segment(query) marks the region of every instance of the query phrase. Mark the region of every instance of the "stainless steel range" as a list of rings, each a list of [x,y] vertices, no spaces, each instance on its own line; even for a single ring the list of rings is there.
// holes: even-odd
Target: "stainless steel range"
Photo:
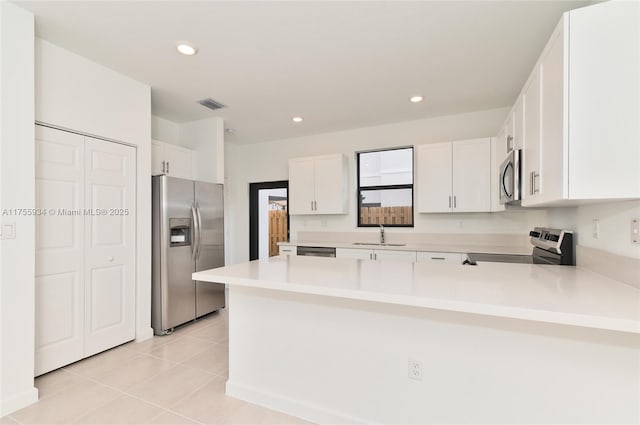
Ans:
[[[517,263],[540,264],[563,265],[575,265],[574,244],[573,232],[566,230],[538,227],[529,232],[530,240],[533,246],[532,255],[499,254],[473,253],[468,253],[468,259],[465,264],[474,265],[479,262],[496,262]]]

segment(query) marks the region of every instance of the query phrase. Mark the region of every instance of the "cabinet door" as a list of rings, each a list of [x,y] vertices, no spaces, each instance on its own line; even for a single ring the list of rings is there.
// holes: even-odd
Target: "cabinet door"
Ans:
[[[151,161],[152,159],[151,171],[153,176],[157,175],[161,175],[165,174],[166,169],[165,154],[165,144],[161,142],[156,141],[152,141],[151,146]]]
[[[540,81],[538,72],[535,69],[533,74],[524,90],[524,111],[525,115],[524,124],[524,148],[523,152],[524,166],[522,173],[522,183],[523,205],[526,205],[527,199],[531,200],[536,196],[539,191],[540,177],[540,102]]]
[[[417,252],[416,254],[417,262],[428,263],[449,263],[460,264],[462,263],[464,254],[457,253],[441,252]]]
[[[508,115],[503,127],[506,148],[505,157],[508,152],[514,149],[514,122],[513,117],[514,115],[512,110]]]
[[[84,136],[36,125],[35,206],[47,210],[49,214],[36,216],[35,248],[35,375],[37,376],[83,358],[84,320],[84,215],[80,213],[84,207]]]
[[[336,248],[336,258],[352,258],[356,259],[369,260],[373,259],[374,250],[368,249],[344,248]]]
[[[514,107],[513,112],[513,134],[512,149],[522,149],[524,146],[524,100],[522,95],[517,101]]]
[[[500,203],[500,177],[499,168],[505,157],[506,153],[506,138],[504,135],[504,128],[498,136],[494,138],[491,138],[491,164],[490,168],[491,180],[491,211],[493,212],[506,210],[505,205]]]
[[[313,202],[315,198],[314,158],[297,158],[289,160],[289,191],[288,198],[290,215],[313,214],[314,208]]]
[[[84,355],[89,356],[129,341],[135,338],[135,248],[136,228],[135,224],[136,210],[136,148],[85,137],[85,207],[92,210],[93,214],[85,217],[85,283]]]
[[[192,151],[182,148],[170,145],[171,144],[165,144],[166,174],[175,177],[187,179],[193,179],[192,164]]]
[[[416,251],[384,250],[374,250],[374,259],[379,260],[391,260],[411,262],[416,262]]]
[[[564,74],[565,70],[565,53],[562,26],[561,22],[559,31],[555,32],[540,60],[539,70],[540,80],[540,174],[537,182],[538,196],[527,203],[529,204],[560,199],[564,198],[568,191],[565,185],[567,168],[565,164],[566,130],[564,126],[565,96]]]
[[[474,139],[466,141],[453,142],[453,212],[479,212],[491,210],[491,152],[490,139]]]
[[[296,252],[296,246],[292,246],[288,245],[284,246],[285,245],[280,245],[279,248],[279,255],[297,255]]]
[[[314,182],[315,188],[314,213],[319,214],[327,214],[346,213],[346,199],[344,195],[346,192],[345,188],[346,184],[345,161],[343,155],[333,155],[325,157],[319,157],[315,159],[315,178]]]
[[[452,208],[452,154],[451,143],[437,143],[417,146],[417,179],[418,211],[427,213],[450,212]]]

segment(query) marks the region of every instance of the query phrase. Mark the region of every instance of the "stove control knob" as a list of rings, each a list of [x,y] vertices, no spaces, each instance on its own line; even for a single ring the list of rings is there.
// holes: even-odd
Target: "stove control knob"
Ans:
[[[551,241],[555,242],[559,241],[559,236],[557,235],[549,234],[551,235],[547,235],[547,239]]]
[[[534,231],[530,231],[529,234],[529,236],[536,238],[540,237],[540,232]]]

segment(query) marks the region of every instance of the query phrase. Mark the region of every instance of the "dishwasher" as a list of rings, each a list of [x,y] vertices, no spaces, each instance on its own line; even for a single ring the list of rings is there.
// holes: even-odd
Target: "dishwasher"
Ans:
[[[297,246],[297,256],[305,256],[328,257],[336,257],[336,247],[324,247],[302,246]]]

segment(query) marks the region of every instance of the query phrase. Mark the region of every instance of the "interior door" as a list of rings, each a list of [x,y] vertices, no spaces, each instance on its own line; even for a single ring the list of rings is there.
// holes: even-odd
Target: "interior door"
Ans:
[[[36,207],[45,210],[47,215],[36,215],[35,315],[36,324],[35,335],[35,375],[37,376],[83,358],[84,320],[84,217],[80,213],[84,205],[84,137],[79,135],[36,125],[36,182]]]
[[[88,210],[85,220],[85,357],[134,339],[135,334],[135,248],[136,228],[135,224],[136,208],[136,153],[135,148],[86,137],[85,142],[85,206]]]
[[[224,220],[223,185],[200,182],[195,182],[195,200],[198,206],[200,230],[200,243],[196,259],[196,271],[200,271],[224,266]],[[199,317],[217,310],[225,306],[224,284],[195,281],[196,295],[196,316]]]

